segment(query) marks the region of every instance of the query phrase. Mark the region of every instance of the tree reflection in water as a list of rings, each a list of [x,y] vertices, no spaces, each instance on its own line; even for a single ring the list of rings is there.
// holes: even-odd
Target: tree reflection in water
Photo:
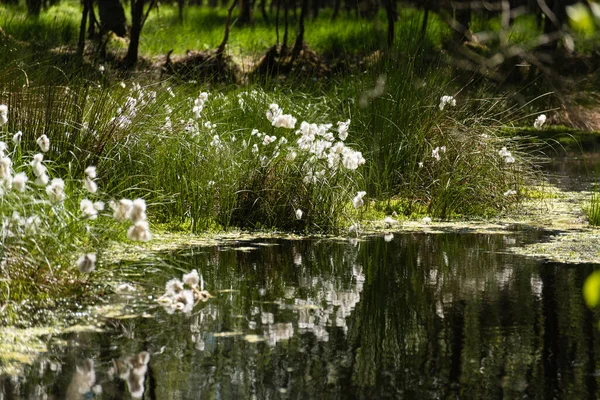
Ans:
[[[273,240],[266,243],[232,243],[226,246],[196,249],[191,253],[166,255],[170,268],[155,269],[138,279],[147,285],[149,279],[157,295],[168,279],[195,268],[202,272],[207,287],[216,297],[196,306],[191,315],[169,314],[156,304],[147,302],[148,292],[125,300],[153,317],[107,321],[107,332],[71,334],[49,342],[50,352],[25,369],[24,376],[0,379],[0,398],[63,398],[74,381],[85,382],[82,366],[91,365],[95,372],[96,398],[155,398],[159,399],[216,398],[308,398],[341,397],[377,398],[392,397],[424,398],[435,397],[485,398],[494,397],[581,398],[598,396],[596,361],[598,337],[594,315],[582,304],[581,285],[592,266],[569,267],[520,257],[507,252],[507,247],[532,239],[529,234],[499,235],[467,234],[395,234],[392,238],[376,237],[354,243],[325,240]]]

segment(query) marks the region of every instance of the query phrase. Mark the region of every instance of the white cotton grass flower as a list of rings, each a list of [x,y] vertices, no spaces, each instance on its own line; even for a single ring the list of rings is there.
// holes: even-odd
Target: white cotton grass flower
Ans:
[[[510,151],[508,151],[506,147],[503,147],[498,153],[500,157],[502,157],[505,163],[509,164],[515,162],[515,158],[512,155]]]
[[[505,192],[504,191],[504,196],[507,197],[507,196],[516,195],[517,193],[517,191],[512,189],[510,189]]]
[[[297,122],[296,118],[288,114],[284,114],[277,117],[273,120],[272,125],[275,127],[282,127],[288,129],[294,129]]]
[[[366,192],[364,191],[359,191],[355,197],[353,199],[353,206],[357,209],[361,208],[364,206],[364,202],[363,198],[366,194]]]
[[[93,179],[95,179],[97,176],[96,166],[88,166],[85,170],[85,174],[88,178]]]
[[[45,175],[47,170],[45,166],[42,164],[43,158],[43,154],[39,153],[35,154],[30,164],[32,168],[33,172],[34,175],[39,178]],[[47,181],[47,176],[46,179]]]
[[[96,255],[97,254],[92,253],[88,253],[83,255],[77,260],[77,264],[78,270],[82,273],[90,273],[95,270],[96,260],[97,260]]]
[[[422,223],[428,225],[426,224],[430,224],[432,223],[432,219],[429,217],[427,216],[422,219]]]
[[[294,129],[297,121],[297,119],[292,116],[288,114],[283,114],[283,110],[276,104],[272,103],[274,104],[270,104],[269,109],[266,114],[267,119],[271,122],[273,127],[281,127],[289,129]]]
[[[290,151],[286,156],[286,160],[290,162],[292,162],[296,159],[297,155],[298,154],[294,151]]]
[[[44,174],[41,175],[36,177],[35,184],[39,186],[44,186],[48,184],[49,180],[49,179],[48,175],[44,173]]]
[[[85,177],[84,182],[84,186],[87,191],[93,194],[95,194],[97,191],[98,187],[96,183],[90,178],[89,177]]]
[[[19,172],[14,176],[13,181],[13,189],[17,191],[22,193],[25,192],[26,187],[26,183],[28,180],[28,178],[25,172]]]
[[[12,160],[8,157],[4,157],[0,158],[0,181],[6,181],[11,180],[12,182]]]
[[[348,129],[351,121],[349,118],[347,121],[343,122],[341,121],[337,123],[338,127],[338,136],[341,141],[345,141],[348,135]]]
[[[117,202],[111,201],[109,204],[112,210],[114,211],[113,216],[114,219],[119,222],[122,222],[129,218],[129,213],[134,201],[127,199],[122,199]]]
[[[387,227],[389,228],[394,226],[399,222],[393,218],[388,216],[383,220],[383,224]]]
[[[175,278],[168,281],[165,286],[165,295],[170,296],[172,296],[180,293],[184,291],[184,285],[179,279]]]
[[[138,198],[132,202],[131,209],[130,207],[128,216],[131,221],[135,223],[146,220],[146,203],[144,199]]]
[[[541,130],[546,122],[547,120],[547,118],[545,114],[540,114],[536,119],[534,123],[534,128],[538,130]]]
[[[441,159],[441,157],[439,153],[441,148],[437,147],[436,148],[432,150],[432,156],[436,161],[440,161]]]
[[[12,138],[13,144],[17,146],[20,145],[22,139],[22,135],[23,135],[22,131],[19,131],[15,133]]]
[[[345,147],[342,156],[342,163],[344,167],[350,170],[355,170],[366,162],[360,151],[355,151],[349,148]]]
[[[101,64],[102,65],[99,65],[98,69],[101,74],[103,74],[105,71],[105,66]]]
[[[197,288],[198,287],[200,282],[200,278],[198,273],[196,269],[195,269],[190,272],[186,274],[183,275],[183,283],[193,288]]]
[[[123,296],[132,293],[136,292],[136,288],[132,285],[128,283],[123,283],[118,285],[115,289],[116,294]]]
[[[384,235],[384,241],[386,242],[390,242],[392,241],[394,237],[393,233],[388,233]]]
[[[147,221],[141,219],[128,229],[127,235],[130,240],[147,242],[151,239],[151,233],[149,229],[149,225]]]
[[[277,137],[275,136],[273,136],[265,135],[263,139],[263,145],[265,145],[265,146],[276,141]]]
[[[456,101],[454,97],[453,96],[445,95],[440,98],[440,101],[439,106],[440,110],[444,110],[444,108],[448,105],[455,107],[456,105]]]
[[[0,126],[7,124],[8,120],[8,106],[3,104],[1,105],[0,106]]]
[[[6,143],[2,141],[0,141],[0,157],[4,157],[6,155],[5,153],[8,149],[8,147]]]
[[[50,141],[48,137],[44,134],[40,136],[36,141],[42,152],[48,152],[50,148]]]
[[[83,218],[90,219],[96,219],[97,217],[97,211],[95,207],[93,202],[87,199],[83,199],[80,203],[80,208],[82,215]]]
[[[266,113],[266,117],[269,121],[273,122],[276,117],[282,114],[282,110],[280,109],[279,105],[273,103],[269,105],[269,109]]]
[[[301,209],[297,209],[295,212],[295,215],[297,220],[301,220],[302,219],[303,211]]]
[[[51,202],[58,203],[63,201],[66,197],[64,192],[65,184],[63,180],[59,178],[54,178],[51,182],[46,188],[46,192]]]

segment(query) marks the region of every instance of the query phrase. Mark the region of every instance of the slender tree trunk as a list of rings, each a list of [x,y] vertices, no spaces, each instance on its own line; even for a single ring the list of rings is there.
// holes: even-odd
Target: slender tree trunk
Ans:
[[[266,0],[260,0],[259,4],[259,8],[261,12],[264,22],[268,24],[270,23],[268,15],[266,8]]]
[[[240,2],[240,9],[241,7],[239,22],[245,24],[253,24],[254,22],[253,9],[254,4],[254,0],[239,0]]]
[[[144,24],[150,12],[155,5],[157,0],[150,0],[146,12],[144,12],[144,7],[146,3],[146,0],[131,0],[131,17],[132,25],[130,35],[130,41],[127,53],[123,61],[123,66],[126,68],[131,68],[137,63],[138,57],[140,35]]]
[[[42,0],[26,0],[27,10],[28,10],[28,14],[32,16],[39,16],[42,6]]]
[[[430,9],[428,4],[426,4],[423,19],[420,36],[420,40],[422,44],[423,43],[426,37]]]
[[[332,21],[337,19],[339,15],[340,10],[342,1],[340,0],[335,0],[334,6],[334,10],[331,19]]]
[[[128,68],[133,66],[137,63],[138,57],[139,43],[142,27],[142,21],[144,5],[145,0],[131,0],[131,18],[132,24],[130,34],[130,41],[127,53],[124,59],[124,66]]]
[[[312,0],[312,18],[315,19],[317,18],[319,13],[321,4],[320,5],[320,0]]]
[[[470,28],[471,12],[470,6],[465,0],[457,6],[459,7],[455,9],[455,15],[454,19],[455,25],[454,30],[455,40],[457,43],[461,43],[465,42],[467,38],[466,35]]]
[[[309,4],[309,0],[302,0],[301,12],[299,21],[298,30],[294,46],[292,52],[291,63],[297,58],[304,46],[304,37],[305,27],[304,22],[306,15],[308,11]]]
[[[280,10],[281,0],[274,0],[272,1],[277,1],[275,22],[276,38],[276,44],[278,45],[280,44],[279,35],[279,20]],[[273,4],[273,3],[274,2],[270,3]]]
[[[185,0],[177,0],[178,8],[179,19],[180,23],[183,23],[184,16],[183,15],[183,11],[185,3]]]
[[[83,0],[83,8],[79,34],[77,51],[77,55],[82,58],[84,53],[85,45],[86,24],[87,24],[89,10],[90,0]]]
[[[96,28],[98,24],[93,5],[93,0],[89,0],[88,19],[88,25],[87,34],[89,39],[93,39],[95,37],[96,33]]]
[[[388,25],[387,32],[387,43],[389,48],[391,48],[394,40],[395,32],[395,24],[397,17],[396,0],[385,0],[385,5]]]
[[[289,23],[288,17],[289,9],[289,1],[291,0],[279,0],[284,2],[284,32],[283,41],[281,49],[281,55],[283,55],[287,50],[288,33]]]
[[[217,59],[221,60],[223,56],[225,48],[228,42],[229,35],[231,23],[231,19],[233,11],[238,3],[238,0],[233,0],[229,8],[226,22],[225,31],[223,40],[217,49],[216,53]]]

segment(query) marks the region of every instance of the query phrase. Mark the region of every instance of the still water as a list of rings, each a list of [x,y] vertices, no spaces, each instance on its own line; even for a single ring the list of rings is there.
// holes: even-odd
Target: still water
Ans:
[[[598,398],[600,340],[597,317],[583,303],[580,287],[593,266],[570,266],[544,262],[511,254],[510,247],[542,239],[539,232],[519,232],[503,235],[467,234],[432,234],[424,233],[371,237],[362,241],[302,240],[234,241],[219,247],[193,249],[166,255],[160,263],[118,267],[118,273],[127,275],[138,291],[133,294],[106,298],[104,307],[120,310],[119,315],[105,311],[103,333],[84,332],[48,337],[49,352],[25,367],[20,377],[3,377],[0,381],[0,399],[117,399],[140,398],[151,399],[424,398]],[[155,302],[168,280],[194,268],[201,271],[206,289],[215,297],[199,303],[188,314],[168,311]]]

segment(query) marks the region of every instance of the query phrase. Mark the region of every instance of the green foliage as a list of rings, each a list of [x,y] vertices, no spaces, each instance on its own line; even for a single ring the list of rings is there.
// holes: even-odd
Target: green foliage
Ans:
[[[597,307],[600,302],[600,271],[595,271],[588,276],[584,282],[583,291],[584,300],[589,308],[593,308]]]

